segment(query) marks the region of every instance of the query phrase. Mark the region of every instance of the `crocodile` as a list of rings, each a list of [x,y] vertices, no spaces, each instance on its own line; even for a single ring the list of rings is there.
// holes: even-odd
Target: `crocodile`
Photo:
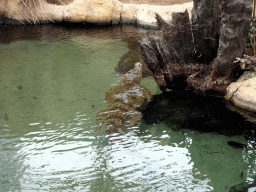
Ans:
[[[141,111],[144,110],[151,99],[152,98],[151,93],[148,89],[140,84],[142,76],[142,65],[140,62],[136,62],[134,68],[129,71],[120,78],[120,83],[112,88],[106,92],[106,96],[105,100],[107,101],[108,107],[99,112],[96,119],[97,125],[97,129],[101,128],[101,127],[106,119],[106,132],[109,134],[122,132],[122,128],[125,122],[129,120],[129,127],[132,127],[138,125],[142,117]]]

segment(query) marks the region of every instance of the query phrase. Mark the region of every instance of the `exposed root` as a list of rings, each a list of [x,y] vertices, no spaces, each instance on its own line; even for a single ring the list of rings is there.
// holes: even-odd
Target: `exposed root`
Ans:
[[[4,7],[0,5],[0,6],[4,8],[4,10],[10,14],[11,17],[12,15],[13,19],[14,17],[9,10]],[[21,20],[17,18],[14,18],[16,19],[22,23],[23,24],[25,23]]]
[[[38,16],[35,11],[37,8],[36,7],[36,6],[33,7],[34,0],[22,0],[20,1],[28,12],[29,13],[26,13],[28,17],[29,18],[25,18],[28,20],[32,20],[32,21],[35,25],[38,21],[39,24]],[[25,9],[24,12],[26,12]],[[35,15],[34,13],[35,12]]]
[[[25,18],[27,22],[36,24],[45,21],[43,20],[48,20],[54,22],[53,20],[48,17],[44,10],[43,4],[42,1],[44,0],[20,0],[21,5],[23,6],[23,10],[22,13],[25,14]],[[42,15],[39,14],[42,13],[43,13],[43,17],[42,19]]]
[[[239,64],[241,69],[244,70],[248,70],[246,71],[253,69],[255,72],[256,70],[256,58],[255,56],[251,56],[245,55],[241,58],[236,58],[236,61],[235,59],[234,63],[238,63]]]

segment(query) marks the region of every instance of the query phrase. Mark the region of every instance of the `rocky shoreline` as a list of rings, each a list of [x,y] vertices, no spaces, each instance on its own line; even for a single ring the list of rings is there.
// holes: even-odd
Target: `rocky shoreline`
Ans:
[[[191,13],[193,5],[193,2],[188,2],[190,3],[171,5],[173,6],[160,6],[156,5],[140,4],[123,4],[120,13],[120,21],[118,18],[114,24],[119,24],[117,23],[126,24],[135,24],[138,26],[148,28],[157,28],[157,22],[155,14],[157,13],[162,16],[161,17],[167,21],[170,21],[172,18],[172,13],[177,12],[183,12],[187,9],[191,18]]]
[[[20,6],[14,6],[14,3],[10,3],[6,5],[0,2],[0,16],[16,20],[15,25],[18,21],[21,23],[34,23],[57,22],[73,22],[92,23],[101,25],[110,24],[134,24],[140,27],[151,28],[156,28],[157,26],[155,17],[155,13],[158,13],[164,19],[168,21],[172,18],[172,12],[183,12],[187,9],[191,16],[192,6],[193,8],[193,2],[188,0],[183,0],[183,2],[188,2],[183,4],[166,5],[168,2],[167,0],[162,2],[166,2],[165,5],[160,5],[145,4],[131,3],[134,1],[129,1],[130,3],[123,3],[117,0],[93,0],[89,1],[79,0],[75,0],[70,3],[62,5],[53,4],[46,2],[48,1],[41,0],[41,5],[35,6],[31,8],[30,12],[26,10],[24,12],[24,7]],[[148,0],[144,0],[139,3],[147,3]],[[170,1],[174,3],[174,0]],[[8,6],[8,12],[7,9]]]

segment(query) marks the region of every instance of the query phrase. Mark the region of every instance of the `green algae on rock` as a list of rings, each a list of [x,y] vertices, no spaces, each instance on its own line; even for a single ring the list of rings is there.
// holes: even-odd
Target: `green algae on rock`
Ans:
[[[140,84],[142,76],[142,64],[138,62],[139,63],[135,63],[135,67],[122,76],[120,83],[112,88],[106,92],[106,99],[108,106],[106,109],[104,109],[97,114],[97,124],[99,129],[106,119],[107,120],[106,125],[106,131],[108,134],[120,132],[126,120],[130,119],[130,127],[137,125],[140,121],[142,117],[141,111],[146,108],[147,104],[151,99],[151,94],[149,90],[145,87]]]

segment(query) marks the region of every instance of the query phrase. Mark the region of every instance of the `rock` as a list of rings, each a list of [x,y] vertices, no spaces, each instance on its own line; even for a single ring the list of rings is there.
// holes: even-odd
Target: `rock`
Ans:
[[[124,3],[123,8],[121,15],[121,23],[126,24],[135,24],[137,20],[136,11],[135,5],[131,4],[125,4]]]
[[[111,23],[113,16],[113,7],[114,5],[112,0],[92,0],[88,1],[82,0],[76,0],[74,2],[64,6],[63,9],[63,19],[64,21],[73,22],[86,22],[102,24],[107,24]]]
[[[177,4],[170,6],[156,6],[148,5],[152,11],[153,12],[159,14],[164,20],[168,22],[172,20],[172,13],[185,12],[187,9],[189,16],[190,19],[192,15],[191,14],[193,6],[193,2],[192,1],[187,3],[181,4]]]
[[[21,9],[19,5],[19,0],[17,0],[9,1],[5,0],[0,2],[0,17],[1,15],[3,16],[16,19],[19,20],[21,19],[21,17],[18,11],[21,11]]]
[[[85,12],[87,13],[87,22],[98,23],[111,23],[113,16],[113,9],[114,5],[112,0],[89,0],[91,1],[87,1],[87,8]],[[84,4],[84,1],[83,2]]]
[[[112,24],[117,24],[121,23],[121,18],[122,18],[121,14],[123,11],[123,5],[120,1],[116,0],[113,0],[113,11]]]
[[[175,12],[183,12],[187,9],[188,10],[190,17],[191,15],[192,8],[194,3],[190,2],[188,3],[183,4],[168,6],[159,6],[155,5],[139,4],[124,4],[123,6],[123,10],[121,14],[123,24],[135,24],[142,27],[149,28],[157,28],[157,21],[155,17],[156,12],[158,14],[163,18],[169,21],[172,19],[172,13]]]
[[[237,106],[233,103],[232,102],[227,100],[228,101],[225,101],[226,106],[229,110],[234,112],[238,114],[245,119],[246,119],[247,122],[252,122],[254,125],[256,122],[256,116],[255,112],[243,109],[243,108]],[[254,138],[256,138],[256,134],[255,136],[254,134],[253,140],[255,140]],[[247,137],[247,140],[251,140],[253,139],[248,139]],[[245,135],[247,134],[243,133],[245,137]],[[254,143],[256,143],[255,141]]]
[[[231,101],[236,105],[241,108],[256,112],[256,77],[251,78],[247,79],[246,77],[255,72],[247,72],[238,79],[237,82],[232,83],[228,86],[227,91],[227,93],[225,97],[226,99]]]
[[[106,99],[108,106],[106,109],[104,109],[97,114],[97,124],[100,129],[106,118],[106,132],[109,134],[122,132],[121,128],[122,128],[127,119],[130,118],[130,127],[137,125],[140,121],[142,117],[141,111],[146,107],[148,103],[151,99],[151,94],[149,90],[145,87],[140,84],[142,76],[142,63],[135,63],[135,67],[131,70],[122,76],[120,80],[120,84],[113,87],[106,92]]]
[[[153,11],[153,7],[148,5],[139,5],[141,6],[136,6],[136,22],[138,26],[149,27],[155,27],[157,26],[155,16],[155,12]]]

